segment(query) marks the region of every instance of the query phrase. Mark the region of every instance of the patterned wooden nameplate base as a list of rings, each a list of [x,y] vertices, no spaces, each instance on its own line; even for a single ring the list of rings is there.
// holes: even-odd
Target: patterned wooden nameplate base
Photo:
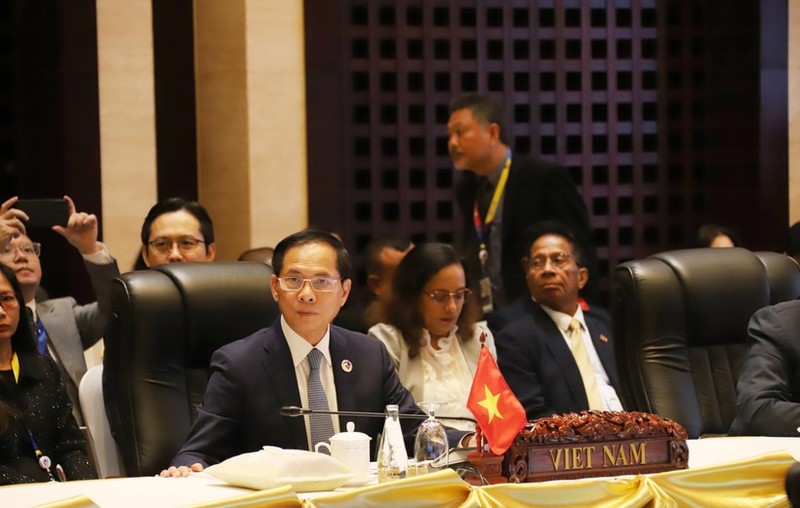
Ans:
[[[530,421],[517,437],[514,443],[505,455],[509,481],[518,483],[619,475],[652,473],[686,468],[688,461],[687,433],[681,425],[669,419],[652,414],[639,412],[616,412],[591,410],[548,417]]]

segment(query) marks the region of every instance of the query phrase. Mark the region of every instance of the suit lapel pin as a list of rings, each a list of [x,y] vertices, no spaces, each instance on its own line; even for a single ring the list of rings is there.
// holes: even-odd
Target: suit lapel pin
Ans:
[[[346,359],[341,362],[341,367],[344,372],[348,373],[352,371],[353,366],[351,361]]]
[[[608,342],[608,338],[605,335],[601,334],[599,338],[601,342],[607,343]]]

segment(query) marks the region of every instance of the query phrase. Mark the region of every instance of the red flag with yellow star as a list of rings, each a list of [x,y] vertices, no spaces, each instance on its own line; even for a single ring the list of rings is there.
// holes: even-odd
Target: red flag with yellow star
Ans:
[[[520,431],[526,424],[526,412],[507,384],[489,350],[484,346],[481,350],[474,378],[466,405],[474,415],[493,453],[501,455],[509,448]]]

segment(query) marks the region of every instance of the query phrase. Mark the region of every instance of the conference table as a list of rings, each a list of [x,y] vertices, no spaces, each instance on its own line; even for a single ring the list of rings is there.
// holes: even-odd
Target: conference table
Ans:
[[[478,487],[467,484],[452,469],[380,484],[373,480],[360,487],[342,488],[327,492],[295,493],[290,485],[259,491],[229,485],[204,473],[194,474],[186,478],[172,479],[153,477],[136,477],[60,483],[43,483],[0,487],[0,507],[152,507],[295,506],[307,508],[362,506],[464,507],[565,506],[621,506],[628,507],[651,506],[789,506],[784,489],[785,472],[800,456],[800,438],[742,437],[715,437],[689,441],[689,469],[654,474],[588,478],[579,480],[518,484],[500,484]]]

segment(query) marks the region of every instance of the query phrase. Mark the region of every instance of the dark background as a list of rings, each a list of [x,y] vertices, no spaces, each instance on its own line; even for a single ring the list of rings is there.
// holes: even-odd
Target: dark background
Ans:
[[[734,228],[750,249],[783,251],[788,214],[787,55],[787,2],[646,0],[569,1],[471,0],[306,0],[305,9],[310,223],[340,232],[357,260],[374,232],[397,231],[422,240],[460,241],[452,189],[456,177],[446,153],[446,103],[463,92],[492,93],[506,105],[512,148],[558,162],[571,173],[588,205],[604,278],[616,263],[691,244],[697,227],[710,221]],[[0,199],[19,194],[25,198],[72,196],[81,211],[101,212],[95,2],[87,1],[12,0],[0,3]],[[192,1],[153,2],[158,195],[197,198],[192,17]],[[79,257],[59,236],[46,231],[30,233],[43,243],[44,285],[54,297],[70,292],[83,301],[92,297]]]

